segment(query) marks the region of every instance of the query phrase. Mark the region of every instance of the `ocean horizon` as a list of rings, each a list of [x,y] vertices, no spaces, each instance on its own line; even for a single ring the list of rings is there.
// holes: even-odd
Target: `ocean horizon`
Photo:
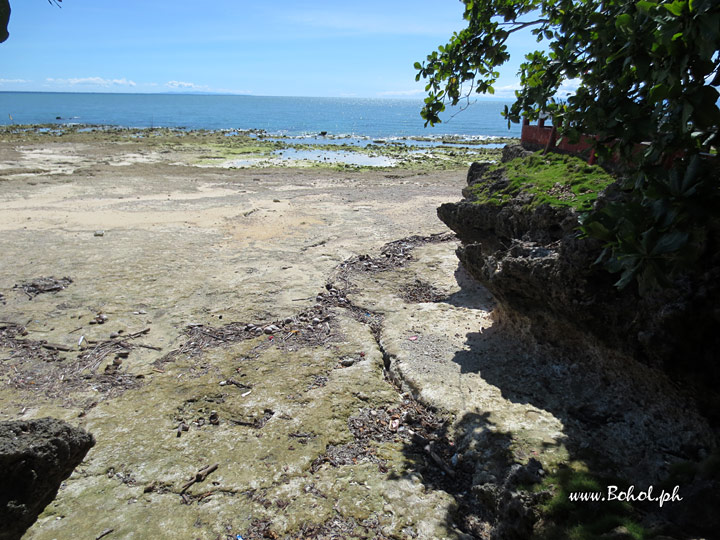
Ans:
[[[29,124],[75,124],[112,126],[134,128],[158,127],[217,130],[260,130],[272,135],[301,136],[325,132],[329,135],[377,138],[444,137],[451,136],[467,139],[491,137],[520,137],[520,125],[514,124],[508,130],[507,121],[499,114],[510,101],[477,99],[467,107],[448,107],[442,123],[426,127],[420,113],[423,103],[422,99],[402,98],[304,97],[177,93],[154,94],[129,93],[4,92],[0,93],[0,125]]]

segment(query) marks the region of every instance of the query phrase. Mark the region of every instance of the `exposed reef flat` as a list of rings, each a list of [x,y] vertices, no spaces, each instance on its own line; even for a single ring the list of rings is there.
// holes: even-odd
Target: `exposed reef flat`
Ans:
[[[650,410],[652,421],[639,414],[614,415],[611,400],[647,402],[655,379],[605,379],[585,363],[569,363],[495,322],[495,300],[459,266],[455,251],[461,244],[435,217],[437,205],[456,198],[465,184],[465,164],[445,170],[320,167],[231,168],[199,166],[216,134],[143,135],[75,133],[45,134],[3,134],[0,144],[0,248],[3,254],[0,278],[0,418],[6,421],[54,416],[92,433],[97,443],[25,536],[34,539],[75,537],[196,538],[449,538],[526,537],[537,521],[533,508],[551,492],[541,482],[589,449],[608,456],[609,463],[638,458],[642,471],[654,471],[664,435],[692,439],[698,452],[708,433],[701,417],[679,434],[678,412],[661,403]],[[647,436],[626,437],[642,427]]]

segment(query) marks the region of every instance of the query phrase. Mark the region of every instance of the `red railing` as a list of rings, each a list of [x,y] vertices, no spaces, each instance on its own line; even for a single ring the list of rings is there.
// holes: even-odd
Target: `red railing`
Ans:
[[[544,126],[544,119],[540,119],[537,125],[531,125],[527,119],[525,119],[522,126],[521,137],[522,144],[534,147],[537,149],[542,148],[546,151],[552,150],[577,156],[587,157],[588,163],[594,164],[596,160],[596,156],[593,150],[594,137],[582,135],[577,143],[570,143],[566,138],[562,138],[558,144],[558,138],[557,129],[553,126]]]
[[[561,138],[559,144],[556,126],[544,126],[544,119],[540,119],[537,125],[531,125],[528,120],[524,118],[521,133],[521,143],[525,146],[536,150],[541,149],[569,154],[586,159],[589,164],[596,164],[597,156],[593,149],[594,144],[597,139],[596,136],[581,135],[577,143],[571,143],[565,138]],[[678,152],[664,160],[665,167],[671,168],[674,161],[683,157],[685,152]],[[637,155],[646,149],[649,143],[634,144],[633,155]],[[610,159],[611,165],[619,165],[620,157],[617,151]],[[708,159],[717,158],[715,154],[701,153],[701,157]]]

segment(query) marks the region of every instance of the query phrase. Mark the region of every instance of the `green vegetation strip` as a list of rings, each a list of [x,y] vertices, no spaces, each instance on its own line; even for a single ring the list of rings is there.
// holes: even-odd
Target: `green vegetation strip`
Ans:
[[[527,204],[531,209],[546,203],[552,206],[571,207],[583,211],[591,209],[592,204],[602,190],[615,180],[598,165],[589,165],[584,161],[576,157],[551,153],[544,155],[540,151],[528,157],[515,159],[505,163],[492,166],[486,174],[490,178],[504,176],[508,182],[481,182],[472,186],[470,191],[477,204],[503,205],[521,193],[532,195],[532,200]]]

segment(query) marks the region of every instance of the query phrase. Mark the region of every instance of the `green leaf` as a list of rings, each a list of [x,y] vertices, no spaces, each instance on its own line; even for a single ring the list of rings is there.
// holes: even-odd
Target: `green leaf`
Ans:
[[[658,84],[652,87],[648,95],[649,101],[655,103],[662,101],[668,98],[669,94],[669,88],[664,84]]]
[[[676,230],[666,233],[660,237],[650,254],[653,255],[660,255],[672,252],[677,251],[686,245],[689,235],[684,232]]]
[[[607,241],[612,239],[612,235],[607,227],[606,227],[601,223],[597,221],[593,221],[586,223],[583,227],[584,230],[588,235],[601,240]]]
[[[619,280],[614,284],[618,289],[623,290],[632,280],[634,278],[638,268],[638,266],[634,266],[623,271]]]
[[[674,0],[674,2],[670,3],[663,4],[662,6],[675,16],[680,16],[687,4],[687,1]]]
[[[616,28],[621,30],[625,30],[629,29],[630,25],[631,25],[633,20],[630,14],[625,13],[620,15],[616,19],[615,24]]]

